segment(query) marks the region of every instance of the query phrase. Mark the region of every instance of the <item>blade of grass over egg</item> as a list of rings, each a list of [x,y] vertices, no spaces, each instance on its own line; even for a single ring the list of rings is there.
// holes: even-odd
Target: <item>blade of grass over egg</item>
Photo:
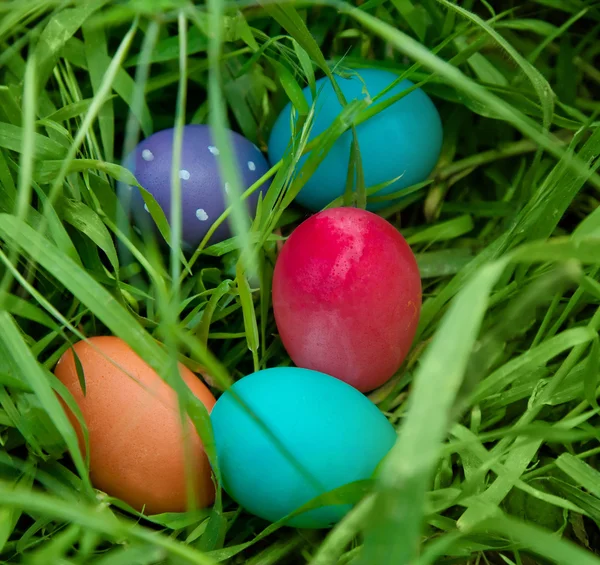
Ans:
[[[570,538],[592,557],[600,504],[580,480],[556,467],[561,452],[597,468],[597,362],[598,296],[598,193],[596,72],[599,8],[583,1],[527,0],[506,10],[499,0],[457,3],[474,18],[436,0],[341,2],[333,0],[223,4],[218,57],[205,56],[213,31],[207,6],[164,2],[106,3],[72,32],[50,23],[81,5],[54,0],[31,3],[9,0],[0,4],[0,209],[14,221],[17,183],[23,183],[23,138],[34,131],[34,155],[25,225],[36,231],[45,207],[47,225],[40,238],[50,244],[53,263],[31,268],[30,254],[0,217],[0,271],[9,270],[15,282],[2,301],[54,393],[67,394],[50,372],[70,343],[85,336],[113,334],[160,348],[143,354],[162,358],[162,377],[170,382],[175,343],[178,359],[220,392],[254,368],[251,321],[260,315],[259,366],[291,366],[272,317],[270,281],[280,245],[310,211],[285,200],[301,166],[330,131],[307,141],[316,114],[309,102],[305,125],[298,120],[287,154],[264,176],[272,181],[247,235],[250,248],[257,250],[258,278],[251,278],[239,261],[239,237],[208,246],[208,236],[186,264],[182,256],[177,313],[166,311],[174,287],[162,236],[132,230],[123,198],[118,192],[121,170],[105,160],[102,116],[109,100],[114,106],[114,144],[117,152],[136,147],[128,136],[129,121],[138,135],[173,125],[182,52],[189,57],[185,70],[192,122],[209,123],[208,70],[218,62],[223,106],[232,129],[254,137],[264,151],[273,121],[289,98],[271,61],[284,65],[294,79],[296,96],[307,83],[317,97],[315,78],[369,68],[386,70],[428,92],[442,117],[446,141],[438,167],[427,181],[394,194],[381,194],[395,179],[364,190],[371,200],[386,204],[379,212],[407,237],[426,238],[414,244],[422,280],[424,303],[419,331],[407,360],[389,383],[370,396],[395,426],[406,420],[425,355],[462,290],[492,264],[509,261],[487,299],[486,314],[446,420],[445,434],[425,494],[414,565],[439,562],[525,563],[537,560],[580,564],[577,555],[561,553]],[[56,495],[43,513],[35,506],[38,492],[24,482],[18,492],[31,496],[2,507],[24,518],[0,532],[1,560],[112,562],[154,561],[197,562],[207,554],[181,556],[161,546],[165,539],[193,551],[207,548],[211,560],[266,565],[281,561],[356,565],[365,551],[361,531],[371,521],[370,494],[328,533],[269,526],[219,493],[209,526],[209,511],[146,517],[115,498],[101,494],[87,507],[58,433],[21,373],[0,363],[0,500],[21,474]],[[98,92],[92,74],[102,77],[133,21],[140,25],[100,110],[71,159],[56,199],[47,198]],[[39,90],[33,131],[24,126],[25,73],[42,35],[59,46],[49,60],[51,74]],[[481,523],[501,507],[528,525],[538,524],[554,534],[555,546]],[[550,135],[544,126],[546,108],[529,77],[487,27],[536,68],[555,92]],[[141,539],[125,529],[91,529],[85,526],[108,506],[107,521],[127,513],[140,523],[151,521],[156,539]],[[185,408],[204,443],[212,466],[216,463],[208,412],[191,398]],[[341,132],[351,142],[348,130],[385,108],[379,95]],[[471,217],[471,229],[442,240],[436,230]],[[177,21],[182,10],[194,16],[183,51]],[[153,217],[169,242],[171,221],[157,209]],[[120,312],[100,313],[108,293],[121,306]],[[543,281],[561,271],[570,284],[545,287]],[[96,31],[105,35],[107,43],[95,53],[89,39]],[[470,511],[473,529],[457,530],[456,519]],[[402,498],[393,510],[413,514],[412,498]],[[73,201],[90,210],[69,221]],[[394,545],[380,548],[386,564],[393,558]],[[231,204],[210,229],[231,217]],[[120,240],[115,269],[111,238]],[[523,475],[529,451],[542,442]],[[199,325],[206,324],[206,339],[197,339]],[[389,529],[392,542],[405,530]],[[491,387],[472,397],[489,378]],[[438,382],[447,377],[444,359]],[[177,319],[172,337],[168,321]],[[17,250],[14,264],[5,256]],[[396,461],[401,471],[412,463]],[[343,196],[327,207],[343,205]],[[453,348],[463,336],[452,335]],[[402,6],[408,25],[395,6]]]
[[[172,151],[173,156],[171,165],[170,178],[171,191],[170,195],[171,201],[171,215],[170,219],[171,239],[170,265],[172,286],[171,293],[171,302],[168,308],[168,312],[174,312],[174,320],[169,316],[169,323],[174,326],[177,322],[177,307],[180,301],[180,287],[179,283],[181,271],[180,261],[182,237],[182,191],[180,175],[181,157],[183,142],[183,129],[185,125],[185,120],[187,97],[187,78],[186,74],[187,60],[187,19],[181,11],[178,15],[178,33],[180,44],[179,70],[181,74],[178,89]]]
[[[146,206],[150,215],[154,221],[161,235],[165,241],[169,245],[172,250],[173,247],[171,229],[171,227],[160,205],[156,201],[153,195],[136,182],[137,188],[139,189]],[[190,268],[180,247],[179,250],[179,257],[189,273]]]
[[[273,444],[288,461],[317,491],[326,492],[326,490],[319,479],[312,474],[290,451],[273,430],[268,427],[254,412],[249,405],[230,388],[233,383],[225,371],[219,365],[211,354],[207,350],[202,352],[203,357],[210,359],[206,366],[212,365],[217,371],[210,376],[215,377],[241,405],[246,412],[257,424],[268,437]],[[187,333],[180,332],[180,339],[194,352],[200,352],[200,344]],[[214,446],[214,439],[211,432],[211,437],[204,444]],[[214,465],[218,464],[215,453],[209,455]],[[334,498],[338,495],[334,494]]]
[[[564,152],[561,145],[553,135],[542,132],[535,122],[505,102],[465,75],[461,71],[434,55],[413,39],[397,29],[358,9],[351,7],[344,3],[330,2],[384,39],[388,40],[397,49],[418,61],[423,65],[445,79],[451,84],[466,94],[487,105],[501,119],[505,120],[525,135],[531,138],[550,153],[559,158],[563,156]],[[570,168],[581,173],[587,170],[587,164],[577,157],[571,157],[567,161]],[[594,173],[589,179],[595,186],[600,187],[600,178]]]
[[[105,289],[80,267],[61,254],[56,247],[34,230],[25,224],[19,226],[21,235],[19,241],[15,240],[11,234],[16,232],[16,226],[20,224],[17,219],[3,213],[0,217],[0,234],[13,245],[19,247],[29,255],[39,257],[39,264],[55,277],[84,304],[110,329],[113,334],[123,339],[160,375],[168,382],[181,397],[189,400],[191,393],[181,378],[178,371],[170,372],[169,368],[172,364],[172,359],[140,325],[134,317]]]
[[[227,252],[240,248],[236,240],[227,240],[223,242],[206,247],[210,239],[216,230],[230,215],[233,207],[229,205],[218,218],[214,221],[201,242],[190,259],[189,266],[190,270],[203,252],[208,255],[220,256]],[[274,166],[251,186],[241,195],[242,200],[245,200],[258,189],[274,174],[278,174],[281,169],[281,162]],[[256,232],[248,232],[248,239],[251,244],[256,237],[256,242],[260,243],[262,240],[258,237]],[[264,236],[265,238],[269,237],[268,231]]]
[[[339,137],[349,128],[354,118],[360,111],[366,107],[367,102],[364,100],[354,100],[346,105],[323,134],[318,145],[314,147],[300,170],[298,171],[286,193],[279,209],[271,218],[271,225],[273,225],[280,219],[282,211],[289,206],[307,181],[325,158],[328,152]]]
[[[222,51],[222,40],[224,11],[222,3],[217,0],[209,0],[207,7],[212,32],[209,38],[208,55],[210,65],[208,87],[208,95],[210,111],[209,118],[211,129],[211,134],[215,144],[219,149],[218,163],[221,179],[223,183],[229,183],[230,191],[225,191],[224,184],[221,188],[224,193],[228,206],[231,206],[231,221],[233,234],[238,238],[240,245],[240,260],[250,276],[254,277],[257,271],[257,264],[255,254],[248,239],[249,223],[244,205],[241,199],[241,180],[234,151],[229,137],[226,111],[223,100],[220,65],[219,59]],[[197,12],[192,11],[189,16],[201,30],[203,25],[198,21]]]

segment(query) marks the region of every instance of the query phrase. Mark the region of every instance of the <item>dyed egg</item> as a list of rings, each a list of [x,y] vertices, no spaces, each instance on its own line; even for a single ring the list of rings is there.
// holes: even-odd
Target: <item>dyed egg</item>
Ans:
[[[355,208],[332,208],[313,215],[297,227],[285,243],[275,265],[272,288],[273,309],[279,334],[290,357],[297,366],[324,372],[348,383],[364,392],[378,387],[390,378],[405,359],[415,335],[421,307],[421,282],[416,260],[409,246],[399,232],[387,221],[371,212]]]
[[[187,439],[190,446],[190,461],[196,494],[197,507],[206,507],[214,502],[214,487],[211,477],[211,467],[198,434],[189,420],[185,430],[181,424],[176,393],[122,340],[116,337],[89,337],[89,344],[83,341],[76,343],[73,347],[81,363],[86,385],[86,394],[81,389],[72,350],[67,350],[55,367],[55,374],[72,394],[81,411],[89,433],[90,477],[93,485],[111,496],[121,499],[135,509],[150,514],[185,511],[187,507],[186,477],[184,451]],[[216,400],[207,387],[188,369],[180,364],[180,374],[191,391],[210,411]],[[82,430],[74,414],[67,408],[67,413],[78,435],[81,451],[85,450]]]
[[[221,179],[218,162],[219,150],[212,138],[209,125],[191,125],[184,126],[179,175],[181,187],[182,217],[182,239],[190,248],[196,248],[207,233],[214,221],[218,219],[227,206],[225,193],[229,187]],[[171,173],[174,127],[157,132],[140,142],[134,151],[125,161],[125,165],[136,177],[141,186],[153,195],[169,222],[171,211]],[[236,156],[243,190],[248,189],[269,170],[269,165],[261,152],[254,144],[238,133],[230,131],[230,141]],[[135,215],[141,228],[147,220],[148,211],[140,192],[134,190],[131,204]],[[228,217],[216,230],[209,243],[216,243],[232,236]],[[267,182],[245,200],[250,216],[255,213],[259,193],[269,188]]]
[[[367,188],[400,178],[375,194],[371,198],[397,192],[425,180],[435,167],[441,151],[443,134],[441,120],[436,108],[429,97],[420,89],[416,89],[356,127],[365,183]],[[319,166],[297,195],[296,201],[305,207],[314,211],[321,209],[345,193],[352,141],[352,131],[348,130],[339,137]],[[347,102],[368,97],[374,98],[399,77],[388,71],[371,69],[353,71],[358,75],[347,79],[336,76],[336,80]],[[308,140],[314,139],[331,125],[342,109],[329,79],[325,77],[316,81],[317,95],[314,121]],[[270,162],[275,163],[280,160],[291,146],[291,103],[287,104],[276,120],[270,135],[268,150]],[[408,80],[403,80],[380,98],[377,102],[390,99],[414,85]],[[369,198],[368,208],[374,210],[392,204],[393,200],[374,202]],[[306,87],[303,92],[308,103],[312,104],[313,100],[310,88]],[[309,154],[305,154],[299,161],[298,169],[303,165]]]
[[[247,511],[269,521],[278,521],[318,496],[350,483],[372,477],[377,466],[393,445],[397,437],[394,428],[371,401],[354,388],[328,375],[306,369],[282,367],[259,371],[241,379],[219,398],[211,414],[219,465],[224,490]],[[323,528],[332,525],[342,518],[353,505],[349,503],[334,504],[302,512],[288,521],[287,525],[305,528]],[[277,439],[273,440],[269,433],[248,413],[247,408]]]

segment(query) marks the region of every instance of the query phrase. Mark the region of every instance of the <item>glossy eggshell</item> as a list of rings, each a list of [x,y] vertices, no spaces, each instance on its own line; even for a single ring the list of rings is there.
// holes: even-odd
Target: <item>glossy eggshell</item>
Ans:
[[[415,335],[421,307],[421,281],[416,259],[404,238],[389,222],[371,212],[355,208],[333,208],[313,215],[297,227],[285,243],[275,265],[272,288],[273,309],[280,337],[293,362],[298,366],[320,371],[338,378],[363,391],[372,390],[387,381],[401,365],[409,350]]]
[[[394,444],[396,437],[395,429],[372,402],[354,388],[328,375],[300,368],[281,367],[259,371],[241,379],[219,398],[211,414],[223,486],[227,493],[247,511],[272,522],[278,521],[319,495],[353,482],[370,478],[378,465]],[[287,525],[304,528],[325,528],[340,520],[350,508],[352,504],[335,504],[303,512],[289,521]],[[247,411],[246,406],[278,440],[273,440]]]
[[[443,134],[440,116],[434,104],[424,91],[418,88],[356,127],[365,184],[367,188],[391,181],[402,174],[399,179],[380,191],[375,196],[380,196],[396,192],[425,180],[435,167],[441,151]],[[352,131],[348,130],[339,137],[319,166],[297,195],[296,201],[310,210],[320,210],[336,198],[343,195],[346,186],[352,141]],[[347,79],[336,76],[336,81],[348,102],[369,97],[374,98],[399,77],[391,72],[375,69],[360,69],[353,72],[359,75]],[[324,77],[316,81],[317,98],[314,122],[308,139],[312,140],[326,130],[341,112],[342,107],[328,78]],[[278,115],[271,132],[268,144],[269,161],[274,164],[283,157],[291,146],[291,102]],[[387,100],[413,86],[411,81],[403,80],[380,98],[376,102]],[[374,202],[369,198],[368,209],[375,210],[392,204],[394,200]],[[312,105],[313,99],[310,88],[306,87],[303,92],[308,103]],[[306,153],[297,165],[298,171],[311,153]]]
[[[225,184],[222,180],[218,163],[219,149],[215,144],[209,126],[192,124],[184,126],[179,176],[181,185],[182,217],[182,238],[189,247],[195,248],[202,240],[212,225],[226,209]],[[140,142],[132,154],[126,158],[125,165],[136,177],[141,186],[152,194],[170,223],[171,211],[171,174],[174,128],[169,128],[155,133]],[[249,188],[269,170],[269,166],[261,151],[250,141],[236,132],[229,131],[230,141],[236,156],[243,191]],[[141,228],[147,229],[149,215],[140,192],[133,189],[131,201],[135,219]],[[216,229],[210,240],[211,245],[232,236],[229,218]],[[267,190],[269,183],[265,183],[246,200],[248,213],[253,217],[260,193]]]
[[[189,420],[185,431],[181,425],[176,394],[122,339],[110,336],[89,338],[90,346],[83,340],[72,346],[81,362],[86,384],[86,395],[81,389],[72,350],[67,350],[55,367],[55,374],[71,393],[81,411],[89,433],[90,461],[90,475],[93,485],[111,496],[121,499],[137,510],[150,514],[186,511],[187,505],[184,448],[185,435],[190,439],[192,467],[198,507],[206,507],[214,502],[214,487],[211,477],[211,468],[199,436]],[[180,374],[191,391],[210,411],[216,400],[207,387],[188,369],[180,364]],[[81,428],[73,413],[67,407],[67,413],[78,435],[82,452],[86,449]]]

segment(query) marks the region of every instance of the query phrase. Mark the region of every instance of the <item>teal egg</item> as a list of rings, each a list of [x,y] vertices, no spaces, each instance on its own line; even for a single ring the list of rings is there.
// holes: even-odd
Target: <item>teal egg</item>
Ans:
[[[278,521],[319,495],[353,482],[371,478],[377,466],[396,441],[396,432],[387,419],[369,399],[353,387],[329,375],[306,369],[291,367],[282,367],[263,370],[242,378],[219,398],[211,413],[218,460],[224,490],[247,511],[271,522]],[[352,504],[334,504],[303,512],[288,521],[287,525],[304,528],[326,528],[339,521],[351,508]],[[257,417],[274,436],[269,435],[253,416]]]
[[[356,127],[365,183],[367,188],[400,178],[371,197],[380,196],[397,192],[427,179],[438,161],[442,147],[443,133],[441,119],[435,106],[425,92],[419,87]],[[353,132],[349,130],[339,137],[327,155],[296,197],[298,203],[313,211],[320,210],[336,198],[343,195],[346,187]],[[374,98],[399,77],[391,72],[374,69],[354,70],[360,77],[355,75],[347,79],[336,76],[336,81],[348,102],[368,96]],[[329,79],[325,77],[316,81],[317,97],[314,122],[310,132],[309,140],[314,139],[331,125],[342,109]],[[291,147],[291,103],[287,104],[276,120],[271,132],[268,145],[270,163],[278,162]],[[403,80],[376,101],[388,100],[414,85],[411,81]],[[394,203],[396,199],[377,202],[368,202],[368,209],[376,210]],[[309,87],[302,91],[310,105],[313,100]],[[310,153],[303,156],[297,166],[297,171],[302,166]]]

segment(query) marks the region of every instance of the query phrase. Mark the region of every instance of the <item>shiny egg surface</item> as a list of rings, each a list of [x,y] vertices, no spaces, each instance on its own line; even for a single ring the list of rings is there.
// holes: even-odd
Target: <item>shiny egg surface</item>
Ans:
[[[89,435],[90,475],[93,485],[113,497],[119,498],[135,509],[150,514],[186,511],[187,505],[184,447],[186,440],[190,447],[190,460],[197,507],[207,507],[214,501],[214,487],[211,477],[211,468],[200,438],[190,420],[184,429],[181,424],[176,392],[120,338],[109,336],[97,336],[77,343],[63,354],[55,369],[55,375],[71,393],[82,413]],[[191,391],[210,411],[215,403],[212,393],[190,370],[180,364],[180,374]],[[78,435],[81,451],[85,451],[82,429],[73,413],[67,407],[67,413]],[[81,387],[73,351],[80,361],[86,388],[85,394]]]
[[[222,181],[218,160],[220,152],[213,139],[210,126],[191,124],[183,127],[182,149],[178,173],[181,189],[182,217],[182,239],[188,248],[195,248],[203,240],[214,221],[218,219],[227,207],[226,193],[230,186]],[[168,222],[171,217],[171,170],[173,158],[173,148],[174,128],[169,128],[155,133],[140,142],[134,152],[125,159],[126,166],[136,177],[141,186],[153,196],[162,209]],[[243,191],[249,188],[269,170],[269,166],[263,154],[254,144],[237,132],[229,131],[230,142],[236,158]],[[132,190],[131,204],[134,219],[144,230],[148,224],[148,208],[138,190]],[[209,241],[211,245],[233,236],[228,217],[215,231]],[[260,192],[268,190],[268,180],[245,200],[248,213],[252,217],[255,212]]]
[[[441,152],[443,135],[442,124],[439,113],[428,95],[418,87],[356,126],[356,130],[366,189],[393,181],[368,199],[368,209],[375,210],[389,205],[401,198],[401,194],[389,200],[377,201],[373,198],[395,193],[425,180],[435,167]],[[346,130],[336,141],[316,170],[309,178],[296,197],[296,202],[313,211],[320,210],[345,192],[353,139],[351,130]],[[394,82],[399,76],[388,71],[373,69],[355,69],[351,78],[334,77],[347,102],[368,98],[373,99]],[[314,120],[307,140],[312,140],[325,131],[342,111],[342,107],[328,78],[324,77],[316,81],[317,95]],[[271,131],[268,146],[269,160],[273,164],[283,158],[292,144],[291,114],[292,106],[289,102],[278,116]],[[410,80],[402,80],[372,104],[387,101],[414,86]],[[310,88],[305,87],[303,93],[309,105],[314,102]],[[299,161],[297,170],[303,165],[310,153],[306,153]],[[301,135],[298,130],[293,135]]]
[[[298,226],[287,239],[276,261],[272,287],[273,308],[278,331],[284,346],[295,365],[332,375],[365,392],[379,387],[397,371],[409,351],[416,332],[421,306],[421,281],[417,263],[411,248],[396,228],[384,219],[371,212],[355,208],[332,208],[313,215]]]
[[[371,478],[380,462],[395,442],[397,432],[375,405],[356,389],[329,375],[296,367],[279,367],[262,370],[242,378],[219,398],[211,414],[223,486],[227,493],[247,511],[272,522],[278,521],[319,495],[354,482]],[[340,500],[340,504],[332,504],[302,512],[285,524],[303,528],[323,528],[331,526],[344,516],[353,505]]]

